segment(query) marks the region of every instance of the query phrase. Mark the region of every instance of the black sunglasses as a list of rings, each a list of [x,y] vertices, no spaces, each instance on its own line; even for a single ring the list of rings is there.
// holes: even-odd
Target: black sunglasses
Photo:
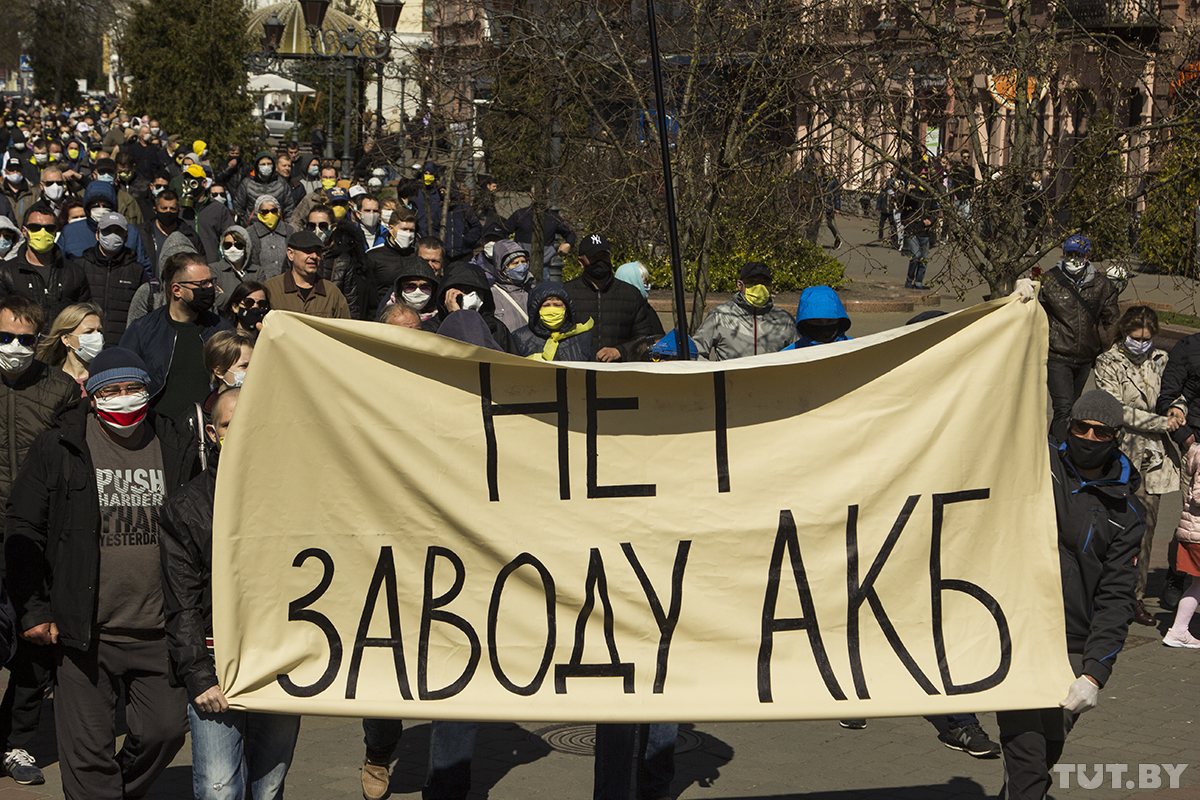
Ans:
[[[57,233],[57,224],[47,224],[27,223],[26,226],[30,232],[34,233],[44,231],[51,233]]]
[[[1086,435],[1090,431],[1094,432],[1096,439],[1100,441],[1112,441],[1117,437],[1118,429],[1106,425],[1089,423],[1082,420],[1071,420],[1070,425],[1070,429],[1073,434],[1081,437]]]
[[[40,334],[17,334],[5,331],[0,331],[0,344],[9,344],[16,340],[21,346],[33,348],[41,338]]]
[[[318,223],[310,222],[306,222],[306,229],[312,231],[319,230],[324,232],[330,230],[331,224],[327,222]]]
[[[264,310],[270,310],[269,301],[265,299],[263,300],[255,300],[247,298],[242,301],[241,305],[242,309],[260,308]]]

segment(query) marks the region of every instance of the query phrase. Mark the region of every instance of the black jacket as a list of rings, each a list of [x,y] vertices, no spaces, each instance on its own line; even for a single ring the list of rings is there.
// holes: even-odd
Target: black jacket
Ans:
[[[103,327],[106,347],[117,346],[127,326],[127,317],[135,293],[141,285],[149,280],[148,275],[132,250],[124,246],[113,258],[107,258],[96,245],[90,248],[75,262],[83,271],[90,289],[91,300],[100,306],[104,312]]]
[[[32,265],[27,259],[28,245],[24,244],[12,260],[0,262],[0,294],[19,293],[31,298],[40,304],[45,316],[43,332],[47,332],[58,314],[69,305],[91,299],[90,287],[82,268],[74,262],[65,259],[62,249],[55,244],[53,251],[54,260],[48,269],[49,280],[44,277],[43,269]]]
[[[551,282],[542,282],[530,292],[527,305],[529,323],[512,333],[517,355],[527,357],[543,351],[552,332],[542,323],[539,313],[542,304],[551,296],[562,299],[566,307],[566,318],[560,330],[569,331],[576,326],[574,303],[562,284]],[[562,340],[554,355],[553,361],[591,361],[595,358],[592,344],[592,331],[588,330]]]
[[[324,254],[320,274],[323,279],[331,281],[341,291],[347,302],[352,319],[367,319],[376,306],[374,288],[368,275],[365,263],[366,251],[364,237],[356,225],[346,220],[337,224],[331,232],[329,242]]]
[[[86,427],[92,411],[83,403],[67,407],[58,417],[55,426],[35,440],[13,486],[9,500],[5,539],[8,586],[23,631],[44,623],[56,622],[60,644],[87,651],[93,643],[100,562],[100,534],[101,519],[95,474],[86,440]],[[199,468],[196,443],[169,419],[149,411],[146,424],[151,424],[161,444],[167,497],[195,475]]]
[[[1078,281],[1074,281],[1064,272],[1061,263],[1046,272],[1039,295],[1039,299],[1049,319],[1049,358],[1079,364],[1091,364],[1104,349],[1104,333],[1119,319],[1118,290],[1105,276],[1099,274],[1090,263]],[[1068,284],[1075,286],[1075,292],[1068,288]]]
[[[390,242],[367,252],[365,258],[366,270],[370,278],[372,293],[372,299],[376,305],[392,290],[396,282],[412,264],[413,261],[418,260],[415,245],[406,250],[400,250],[393,246]]]
[[[160,552],[162,561],[164,614],[168,647],[176,677],[187,689],[189,698],[195,698],[208,689],[218,685],[213,658],[205,642],[212,636],[211,564],[212,560],[212,534],[217,464],[214,459],[206,470],[186,484],[165,503],[160,518]]]
[[[1083,656],[1083,673],[1091,676],[1103,687],[1124,644],[1135,605],[1136,561],[1143,534],[1144,509],[1134,495],[1141,478],[1119,450],[1102,479],[1084,483],[1068,459],[1065,445],[1052,444],[1050,452],[1068,652]]]
[[[584,322],[590,318],[596,320],[592,333],[594,354],[604,347],[613,347],[620,351],[622,361],[632,360],[632,348],[639,340],[652,335],[664,335],[661,322],[639,291],[628,284],[611,276],[607,285],[597,290],[582,275],[566,283],[565,287],[572,299],[577,320]]]
[[[142,241],[154,275],[158,277],[162,274],[154,227],[157,223],[152,216],[148,221],[136,226]],[[199,235],[191,224],[181,218],[173,233],[178,232],[188,239],[197,253],[204,254],[206,251]]]
[[[1183,396],[1188,405],[1187,423],[1169,435],[1181,446],[1194,434],[1200,439],[1200,334],[1193,334],[1178,341],[1171,350],[1162,376],[1156,411],[1159,415],[1165,415],[1175,400]]]

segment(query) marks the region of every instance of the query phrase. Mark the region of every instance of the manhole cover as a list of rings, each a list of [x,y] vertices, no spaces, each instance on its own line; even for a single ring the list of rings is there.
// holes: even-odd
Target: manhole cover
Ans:
[[[539,728],[531,732],[535,737],[540,738],[556,751],[568,754],[590,757],[594,755],[595,737],[595,724],[557,724]],[[677,737],[675,750],[676,754],[690,751],[699,748],[703,742],[702,737],[690,730],[680,730]]]

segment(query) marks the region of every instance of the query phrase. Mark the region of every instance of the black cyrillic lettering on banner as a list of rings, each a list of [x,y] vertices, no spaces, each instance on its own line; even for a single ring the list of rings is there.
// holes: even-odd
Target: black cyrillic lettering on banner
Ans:
[[[719,493],[730,493],[730,482],[728,458],[726,385],[724,372],[717,372],[713,374],[714,385],[716,454],[716,462],[718,489]]]
[[[940,551],[945,505],[968,501],[989,499],[990,488],[933,495],[933,508],[930,571],[932,590],[932,617],[934,644],[942,680],[947,696],[980,692],[998,686],[1006,677],[1011,666],[1012,648],[1009,626],[999,603],[988,593],[976,584],[956,579],[943,579],[941,574]],[[960,591],[976,599],[988,610],[996,623],[1000,648],[999,664],[992,674],[980,680],[961,685],[954,684],[950,673],[944,638],[941,595],[943,591]]]
[[[587,428],[586,439],[588,498],[633,497],[651,497],[656,495],[656,484],[623,484],[602,486],[598,485],[598,411],[638,410],[638,399],[634,397],[608,398],[597,398],[596,371],[588,371],[585,378],[587,415]]]
[[[864,601],[869,602],[874,616],[892,649],[919,686],[929,695],[938,695],[937,689],[923,672],[904,645],[886,613],[874,585],[919,500],[921,495],[909,496],[861,585],[858,579],[858,538],[857,533],[858,505],[849,506],[846,533],[847,563],[847,595],[848,599],[847,638],[849,657],[856,693],[859,699],[869,699],[861,659],[859,630],[860,610]]]
[[[806,630],[818,669],[829,693],[836,700],[847,700],[846,696],[840,688],[823,644],[812,597],[801,555],[796,525],[791,510],[782,510],[770,564],[762,617],[761,640],[758,661],[758,690],[760,702],[766,703],[773,702],[771,680],[771,662],[774,635],[779,632]],[[803,616],[799,618],[776,618],[775,614],[785,551],[789,554],[793,577],[797,588]]]
[[[556,645],[556,595],[553,577],[541,561],[529,553],[521,553],[500,571],[495,582],[489,607],[487,625],[489,659],[496,679],[506,690],[521,696],[531,696],[539,690],[549,669]],[[547,633],[543,657],[535,676],[528,684],[521,686],[510,680],[501,667],[498,654],[497,635],[498,616],[501,598],[508,577],[516,570],[525,565],[532,566],[540,576],[546,600],[546,611]]]
[[[674,631],[678,621],[681,608],[683,578],[691,543],[690,539],[679,542],[671,576],[671,592],[669,610],[665,615],[660,600],[630,543],[622,543],[621,547],[635,572],[649,604],[660,632],[660,638],[657,654],[653,693],[663,693],[667,671],[670,646]]]
[[[460,594],[465,582],[465,568],[460,557],[449,549],[437,546],[430,546],[427,551],[424,575],[424,589],[419,640],[418,665],[418,695],[420,700],[438,700],[452,697],[464,689],[473,676],[481,656],[481,646],[479,638],[469,623],[461,617],[451,612],[438,610],[449,604]],[[455,627],[466,636],[470,649],[467,665],[460,676],[444,688],[431,690],[428,686],[428,658],[430,631],[433,621],[445,623]],[[433,597],[436,562],[439,557],[449,561],[455,572],[453,586],[439,597]]]
[[[371,647],[388,648],[392,650],[399,689],[404,699],[412,700],[404,656],[398,601],[397,582],[392,546],[383,546],[380,550],[376,568],[368,590],[354,643],[347,682],[346,699],[355,699],[358,679],[364,648]],[[367,636],[377,603],[381,588],[385,591],[390,635],[386,638],[372,638]]]
[[[486,445],[486,469],[490,502],[499,501],[498,477],[498,450],[493,417],[511,415],[557,414],[559,479],[560,483],[560,499],[570,500],[568,442],[568,424],[567,369],[556,369],[556,398],[554,402],[504,404],[493,404],[490,378],[491,364],[479,363],[480,390]]]
[[[334,572],[334,561],[327,551],[317,548],[309,548],[299,553],[293,561],[293,567],[299,567],[310,558],[317,558],[323,566],[323,574],[318,584],[312,591],[300,598],[289,603],[288,620],[309,622],[317,626],[326,637],[329,650],[329,661],[324,672],[316,682],[307,686],[296,685],[287,674],[277,674],[276,680],[284,691],[295,697],[313,697],[325,691],[334,681],[340,668],[343,652],[340,637],[332,621],[320,612],[309,610],[308,606],[320,599],[332,583]]]
[[[634,693],[634,664],[630,662],[621,663],[614,640],[614,622],[612,608],[608,595],[606,577],[600,551],[596,548],[591,548],[585,593],[585,601],[578,615],[574,635],[573,651],[568,663],[555,665],[555,690],[557,694],[566,694],[566,678],[571,677],[622,677],[624,693]],[[603,609],[603,629],[610,662],[582,664],[586,626],[598,593]]]

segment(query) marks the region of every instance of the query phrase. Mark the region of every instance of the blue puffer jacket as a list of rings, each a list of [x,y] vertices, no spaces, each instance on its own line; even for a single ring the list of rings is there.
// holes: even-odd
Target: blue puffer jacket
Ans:
[[[796,325],[799,336],[798,340],[783,350],[791,350],[826,343],[849,340],[846,332],[851,325],[843,304],[834,290],[826,286],[816,286],[804,289],[799,303],[796,318]],[[811,336],[815,331],[804,323],[810,320],[837,320],[837,329],[832,338],[815,338]]]
[[[79,259],[88,249],[97,246],[97,223],[89,216],[84,217],[82,225],[78,220],[65,226],[59,235],[58,244],[68,259]],[[104,181],[96,180],[87,185],[84,194],[85,211],[99,199],[107,200],[113,209],[117,209],[117,194],[113,185]],[[125,245],[136,254],[138,262],[142,264],[150,274],[150,262],[137,229],[133,224],[129,224]]]

